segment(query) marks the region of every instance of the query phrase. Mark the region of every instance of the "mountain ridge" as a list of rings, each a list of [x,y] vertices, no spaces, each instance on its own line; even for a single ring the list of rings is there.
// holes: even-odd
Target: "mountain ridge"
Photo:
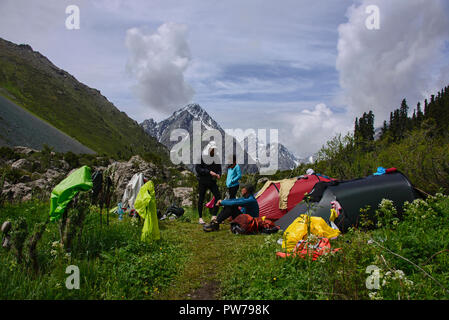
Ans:
[[[12,42],[0,38],[0,87],[7,91],[9,97],[14,97],[13,102],[45,121],[99,154],[105,154],[117,157],[124,160],[135,154],[152,154],[154,158],[168,159],[168,150],[155,139],[147,135],[136,121],[132,119],[116,107],[98,90],[90,87],[80,82],[68,72],[54,65],[50,60],[40,53],[33,50],[31,46],[24,44],[17,45]]]
[[[223,149],[224,148],[227,134],[215,120],[213,120],[207,112],[197,104],[189,104],[176,111],[169,117],[159,122],[154,121],[154,119],[148,119],[143,121],[140,125],[147,134],[157,138],[157,140],[170,150],[174,145],[178,144],[178,141],[171,141],[170,138],[171,132],[176,129],[183,129],[187,131],[190,137],[193,135],[193,121],[200,121],[201,133],[210,129],[217,129],[221,136]],[[236,142],[235,138],[232,137],[233,147],[243,152],[246,160],[244,164],[241,164],[242,171],[245,173],[254,173],[258,172],[257,166],[251,162],[249,156]],[[225,153],[222,149],[220,153],[222,164],[222,169],[225,170],[227,159],[225,159]],[[190,158],[191,164],[186,164],[189,169],[193,171],[194,165],[192,164],[197,155],[192,155],[191,153]],[[201,151],[208,143],[208,141],[202,141],[201,146]],[[193,150],[193,144],[190,138],[190,151]]]
[[[174,112],[167,118],[157,123],[153,118],[144,120],[140,124],[148,134],[154,137],[160,142],[170,149],[174,144],[169,140],[171,131],[175,129],[184,129],[191,133],[192,126],[191,121],[198,120],[205,129],[217,129],[223,136],[228,134],[199,104],[193,103],[185,106]],[[279,142],[278,147],[279,158],[278,159],[278,166],[280,170],[290,170],[296,167],[301,161],[295,156],[283,145]],[[251,156],[259,170],[262,167],[256,155],[265,150],[273,150],[271,144],[262,145],[255,136],[256,150],[249,150],[249,143],[244,139],[242,141],[233,136],[233,139],[240,144],[245,153],[245,157]]]

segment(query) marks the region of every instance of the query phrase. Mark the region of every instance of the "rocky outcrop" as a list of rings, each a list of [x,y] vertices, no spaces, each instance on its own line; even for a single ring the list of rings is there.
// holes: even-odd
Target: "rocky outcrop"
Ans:
[[[143,173],[146,179],[151,179],[156,176],[160,174],[156,165],[145,161],[139,156],[134,156],[127,162],[115,162],[107,167],[108,172],[111,172],[113,181],[115,188],[115,195],[119,200],[123,196],[126,186],[131,179],[134,174],[139,173]]]
[[[25,159],[20,159],[11,164],[11,168],[14,169],[19,170],[32,171],[32,162]]]
[[[192,206],[192,198],[193,188],[191,187],[178,187],[173,189],[175,197],[178,198],[181,203],[181,206]]]
[[[172,187],[166,183],[161,183],[163,184],[156,184],[155,186],[155,190],[157,209],[160,214],[164,214],[166,210],[169,206],[174,205],[178,206],[181,204],[178,198],[175,197],[175,194]]]
[[[155,182],[155,188],[158,211],[163,214],[167,208],[172,205],[191,205],[190,196],[193,189],[184,187],[176,188],[176,193],[171,186],[170,179],[176,179],[176,183],[180,178],[187,178],[191,173],[183,168],[179,167],[173,168],[157,166],[156,164],[146,161],[139,156],[133,156],[130,160],[121,162],[113,161],[106,167],[92,167],[92,173],[98,170],[110,173],[114,186],[114,192],[113,199],[119,201],[122,197],[125,190],[126,186],[134,174],[139,173],[143,173],[144,177]],[[12,161],[8,164],[22,175],[16,179],[14,183],[5,179],[1,193],[4,200],[11,201],[25,201],[30,200],[35,195],[39,195],[43,198],[49,197],[51,192],[56,185],[76,169],[70,170],[70,165],[64,160],[51,161],[51,166],[44,173],[32,172],[32,168],[36,166],[36,161],[32,157],[17,159]],[[24,148],[22,153],[24,156],[34,153]],[[178,172],[178,178],[172,177],[173,170]]]
[[[19,154],[27,155],[31,155],[31,154],[39,152],[38,150],[27,147],[21,146],[17,146],[13,148],[14,152],[18,153]]]
[[[11,185],[7,188],[3,190],[2,194],[5,199],[11,200],[15,200],[26,201],[31,199],[32,193],[32,188],[28,185],[24,183],[16,183],[18,184]]]
[[[5,181],[1,193],[4,199],[10,201],[26,201],[31,200],[33,194],[38,194],[43,197],[49,197],[52,189],[67,175],[67,171],[55,168],[49,169],[45,172],[41,174],[34,173],[29,175],[25,175],[20,178],[18,183],[15,184]]]
[[[149,180],[166,180],[170,179],[170,173],[166,168],[162,168],[144,160],[139,156],[134,156],[127,162],[115,162],[108,166],[107,171],[111,172],[113,181],[115,188],[115,196],[118,201],[121,199],[125,190],[126,186],[134,174],[139,173],[143,173],[144,177]],[[167,183],[156,183],[155,186],[156,202],[158,211],[163,214],[167,208],[172,205],[180,205],[181,201],[176,197],[172,187]]]

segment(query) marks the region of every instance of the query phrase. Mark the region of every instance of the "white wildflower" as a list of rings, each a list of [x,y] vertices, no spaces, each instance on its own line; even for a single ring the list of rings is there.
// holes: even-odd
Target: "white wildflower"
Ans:
[[[395,278],[403,279],[405,276],[404,272],[401,270],[396,270],[395,273]]]

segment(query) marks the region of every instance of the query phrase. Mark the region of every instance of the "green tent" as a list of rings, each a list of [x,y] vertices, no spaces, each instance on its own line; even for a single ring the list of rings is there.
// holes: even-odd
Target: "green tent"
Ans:
[[[153,182],[150,180],[145,184],[141,187],[135,201],[134,206],[135,209],[141,217],[145,220],[142,232],[141,240],[145,242],[149,242],[152,240],[156,240],[160,239],[160,233],[158,225],[158,221],[156,207],[156,200],[154,186]]]
[[[50,221],[56,221],[60,219],[67,206],[73,198],[77,195],[79,191],[87,191],[92,189],[93,185],[91,175],[91,169],[87,166],[83,166],[71,174],[67,177],[54,188],[51,194],[50,205]]]

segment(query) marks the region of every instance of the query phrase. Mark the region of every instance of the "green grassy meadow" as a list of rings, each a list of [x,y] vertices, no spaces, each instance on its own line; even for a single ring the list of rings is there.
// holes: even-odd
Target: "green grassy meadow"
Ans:
[[[395,215],[395,210],[387,200],[379,210],[379,227],[375,230],[355,229],[331,242],[333,248],[342,248],[339,252],[326,254],[315,261],[291,257],[284,259],[276,257],[276,252],[283,250],[277,242],[283,235],[235,235],[230,232],[229,223],[224,223],[218,232],[205,233],[197,222],[197,212],[187,207],[184,216],[177,220],[160,222],[161,240],[148,244],[140,241],[142,222],[126,216],[121,222],[114,214],[110,218],[110,224],[100,223],[98,207],[90,207],[80,236],[75,239],[70,253],[64,251],[59,242],[60,238],[57,223],[49,223],[37,247],[40,270],[35,272],[25,261],[18,263],[13,250],[0,249],[0,299],[171,299],[270,299],[291,300],[314,299],[326,300],[371,299],[449,299],[449,197],[438,194],[425,201],[419,200],[407,205],[404,216],[400,219]],[[0,222],[25,220],[30,231],[48,216],[48,202],[32,201],[21,204],[5,204],[0,210]],[[68,276],[65,272],[68,265],[77,265],[80,271],[80,289],[67,290],[65,283]],[[368,289],[366,284],[368,279],[367,267],[373,265],[379,268],[379,289]],[[206,212],[205,219],[211,219]]]

